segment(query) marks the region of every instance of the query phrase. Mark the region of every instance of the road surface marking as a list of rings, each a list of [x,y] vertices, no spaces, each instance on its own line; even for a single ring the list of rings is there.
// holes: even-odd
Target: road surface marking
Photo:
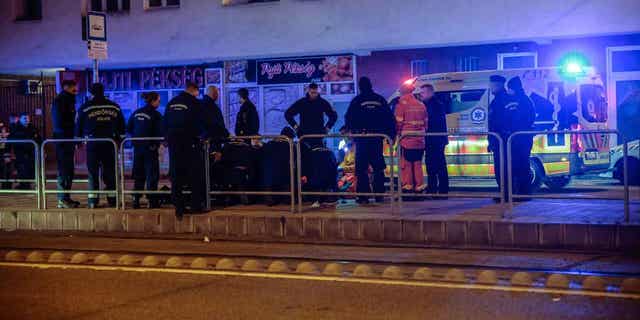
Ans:
[[[63,269],[80,270],[85,269],[99,271],[157,272],[164,273],[206,275],[223,276],[231,276],[255,278],[327,281],[350,283],[372,284],[438,288],[461,289],[491,290],[500,291],[565,295],[574,295],[596,297],[622,298],[640,300],[640,294],[632,293],[588,291],[584,290],[568,290],[547,288],[506,286],[471,284],[439,282],[430,282],[414,280],[398,280],[331,276],[300,274],[233,271],[225,270],[211,270],[176,268],[165,268],[95,265],[82,265],[39,263],[5,262],[0,262],[0,267],[24,267],[44,269]]]

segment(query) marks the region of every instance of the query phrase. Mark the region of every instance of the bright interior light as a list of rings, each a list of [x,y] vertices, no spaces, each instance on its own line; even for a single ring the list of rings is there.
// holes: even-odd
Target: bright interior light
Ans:
[[[565,66],[565,72],[570,73],[581,73],[583,70],[581,64],[577,62],[568,62]]]
[[[407,85],[412,85],[414,83],[414,79],[409,79],[405,81],[404,84]]]

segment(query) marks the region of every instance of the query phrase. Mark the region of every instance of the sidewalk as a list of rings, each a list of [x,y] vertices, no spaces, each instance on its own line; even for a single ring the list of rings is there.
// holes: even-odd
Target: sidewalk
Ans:
[[[588,200],[536,200],[515,205],[511,219],[503,217],[507,208],[484,199],[452,199],[417,202],[405,202],[401,210],[392,215],[389,203],[361,207],[350,204],[313,210],[306,208],[303,214],[290,214],[288,205],[273,208],[259,205],[232,207],[213,211],[206,215],[188,216],[182,221],[176,220],[171,209],[147,210],[82,209],[70,210],[50,209],[45,211],[22,209],[0,209],[0,229],[4,231],[21,230],[42,230],[67,233],[80,232],[123,234],[129,237],[207,237],[223,240],[243,240],[346,244],[383,244],[407,246],[494,248],[572,249],[594,251],[610,250],[623,251],[640,246],[640,204],[631,204],[631,224],[625,224],[622,201]]]

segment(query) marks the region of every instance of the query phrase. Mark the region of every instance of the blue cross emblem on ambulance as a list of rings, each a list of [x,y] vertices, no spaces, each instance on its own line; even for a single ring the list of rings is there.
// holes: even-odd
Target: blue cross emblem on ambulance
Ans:
[[[480,108],[476,108],[471,111],[470,115],[473,122],[484,122],[486,119],[486,112],[484,109]]]

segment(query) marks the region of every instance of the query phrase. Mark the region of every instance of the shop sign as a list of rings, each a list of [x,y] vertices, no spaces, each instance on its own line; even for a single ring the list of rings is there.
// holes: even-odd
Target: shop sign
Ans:
[[[347,55],[342,56],[331,56],[304,58],[257,60],[257,84],[262,85],[296,83],[325,82],[353,81],[354,73],[354,61],[353,56]]]

